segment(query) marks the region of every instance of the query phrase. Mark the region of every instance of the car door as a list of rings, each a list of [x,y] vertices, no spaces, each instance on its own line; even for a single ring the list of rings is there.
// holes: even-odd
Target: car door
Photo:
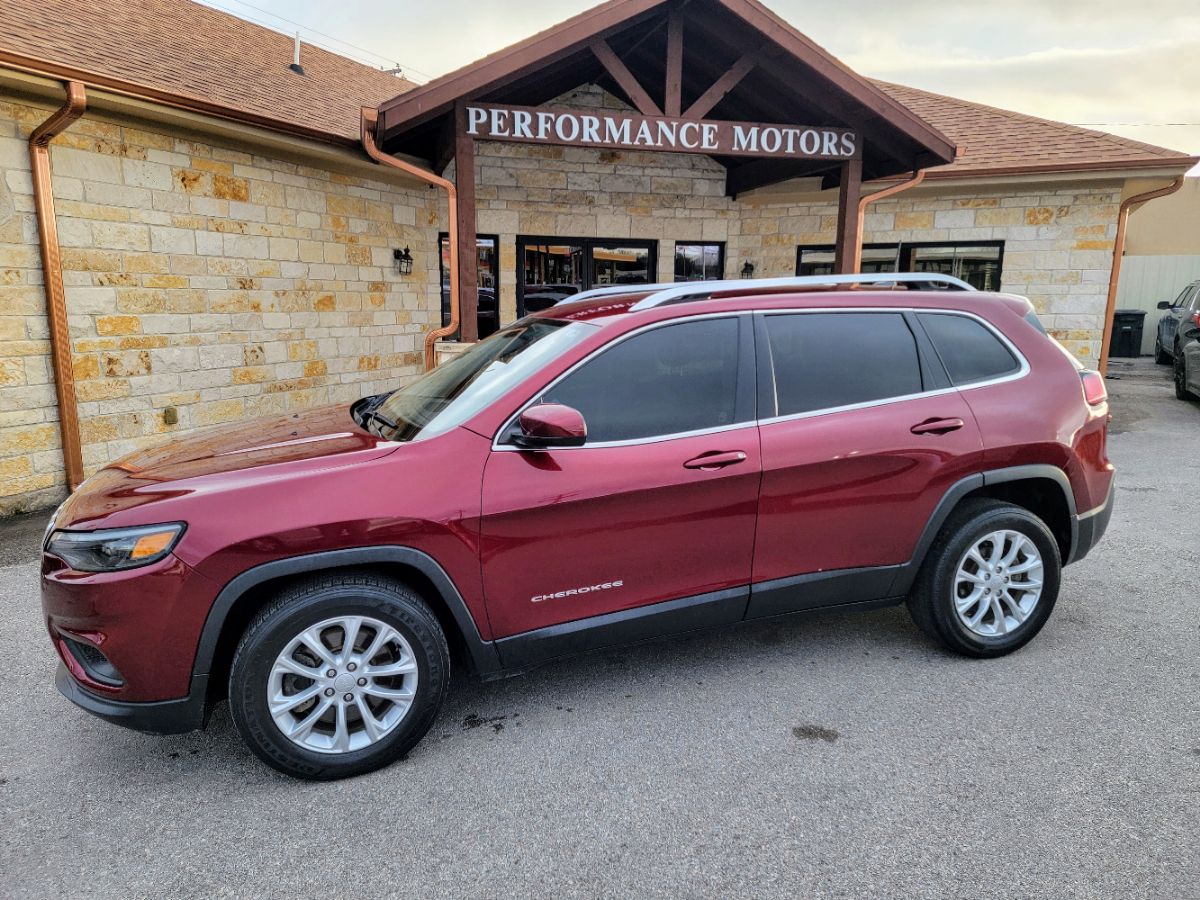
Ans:
[[[761,465],[758,432],[754,419],[755,388],[753,335],[749,317],[734,315],[659,324],[617,340],[549,385],[534,402],[562,403],[581,412],[589,430],[584,446],[538,451],[521,450],[510,441],[513,423],[501,430],[485,468],[482,494],[481,563],[489,620],[498,638],[678,599],[667,629],[742,619],[749,580]],[[507,665],[520,664],[521,659],[502,649]],[[700,598],[694,611],[682,598]],[[587,637],[577,639],[573,649],[589,645]]]
[[[923,528],[949,486],[980,465],[982,446],[975,420],[967,405],[932,358],[928,340],[911,315],[897,310],[763,313],[758,318],[763,483],[753,566],[753,592],[748,615],[754,617],[887,596],[897,566],[910,560]]]
[[[1200,287],[1189,285],[1176,297],[1168,311],[1160,321],[1160,346],[1167,352],[1173,354],[1177,335],[1182,339],[1182,334],[1178,334],[1181,323],[1189,315],[1186,311],[1190,300],[1194,300],[1200,291]]]
[[[1187,389],[1194,394],[1200,394],[1200,287],[1196,287],[1188,303],[1180,312],[1180,319],[1178,327],[1178,342],[1183,355]]]

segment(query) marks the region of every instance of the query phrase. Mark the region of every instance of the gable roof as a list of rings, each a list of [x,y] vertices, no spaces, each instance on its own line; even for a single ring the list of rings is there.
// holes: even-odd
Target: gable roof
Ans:
[[[610,0],[551,28],[379,105],[378,141],[388,149],[436,160],[444,154],[456,102],[463,100],[537,106],[586,83],[595,83],[635,106],[647,108],[593,48],[602,41],[653,104],[666,110],[671,14],[680,14],[682,68],[678,69],[684,110],[745,58],[755,62],[720,98],[704,118],[850,127],[862,135],[864,177],[882,177],[953,160],[955,144],[930,123],[857,74],[755,0],[687,0],[686,10],[680,0]],[[798,175],[837,169],[829,160],[790,159],[772,162],[769,167],[718,157],[742,188]]]
[[[302,44],[303,77],[291,71],[291,37],[189,0],[5,0],[0,3],[0,64],[61,78],[74,78],[94,86],[336,144],[358,145],[360,107],[392,104],[408,92],[429,94],[411,82],[307,43]],[[952,163],[929,169],[929,178],[1157,168],[1183,171],[1200,161],[1197,157],[1112,135],[886,82],[866,79],[874,91],[899,104],[959,145],[961,156]],[[575,23],[612,11],[608,2],[437,80],[455,79],[523,49]],[[807,41],[797,31],[757,3],[752,3],[765,27]],[[651,17],[659,0],[641,0]]]
[[[887,82],[874,80],[879,88],[932,123],[959,143],[960,155],[952,164],[931,169],[926,177],[949,177],[1150,168],[1188,169],[1200,160],[1185,153],[1140,142],[1109,133],[1049,120]]]
[[[151,99],[184,101],[181,105],[338,143],[358,144],[360,107],[376,105],[415,84],[305,42],[301,50],[302,75],[291,70],[294,38],[189,0],[5,0],[0,3],[0,62],[61,77],[76,77],[99,87],[132,88]]]

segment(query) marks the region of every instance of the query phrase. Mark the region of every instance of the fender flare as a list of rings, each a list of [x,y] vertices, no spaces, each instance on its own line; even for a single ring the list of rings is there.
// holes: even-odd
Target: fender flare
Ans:
[[[376,564],[401,564],[420,571],[431,582],[454,619],[476,673],[484,678],[498,673],[502,666],[493,642],[483,640],[465,601],[445,570],[428,554],[410,547],[383,545],[370,547],[322,551],[268,562],[244,571],[226,584],[217,595],[205,620],[192,669],[193,679],[211,674],[219,637],[230,612],[247,591],[273,579],[336,568]]]
[[[908,593],[934,540],[949,516],[966,495],[983,487],[1015,481],[1035,479],[1045,479],[1055,482],[1062,492],[1068,510],[1071,533],[1068,551],[1064,558],[1064,565],[1073,560],[1078,543],[1079,524],[1074,496],[1068,477],[1060,468],[1047,464],[1031,464],[991,470],[967,476],[952,485],[941,498],[926,524],[910,559],[897,574],[890,591],[894,596],[902,596]]]

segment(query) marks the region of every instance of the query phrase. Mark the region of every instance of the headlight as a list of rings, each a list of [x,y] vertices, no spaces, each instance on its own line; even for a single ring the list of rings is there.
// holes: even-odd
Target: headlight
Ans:
[[[150,564],[164,558],[177,543],[185,528],[183,523],[91,531],[54,531],[48,541],[44,551],[61,559],[72,569],[85,572],[100,572],[128,569]]]

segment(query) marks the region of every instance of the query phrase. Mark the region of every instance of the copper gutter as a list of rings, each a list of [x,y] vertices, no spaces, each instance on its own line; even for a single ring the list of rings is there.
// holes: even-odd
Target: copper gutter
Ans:
[[[52,364],[58,408],[64,467],[69,490],[74,491],[83,481],[83,465],[69,326],[67,317],[60,245],[54,208],[49,146],[52,141],[82,115],[86,107],[86,95],[82,83],[71,81],[66,84],[67,98],[64,105],[38,126],[30,135],[29,142],[32,182],[46,297]]]
[[[924,169],[915,170],[911,178],[860,198],[857,211],[859,239],[856,243],[853,252],[851,272],[856,274],[860,273],[861,266],[865,216],[868,205],[885,198],[890,197],[917,186],[924,180],[926,173]]]
[[[375,143],[375,129],[378,122],[378,111],[371,107],[363,107],[361,113],[361,142],[366,153],[375,162],[398,169],[446,191],[448,202],[448,234],[450,258],[450,321],[446,326],[432,330],[426,335],[424,343],[424,360],[426,371],[432,370],[436,364],[435,344],[438,339],[452,334],[459,329],[460,303],[458,272],[458,241],[457,192],[454,183],[422,168],[382,152]]]
[[[1174,193],[1183,186],[1185,175],[1180,175],[1169,185],[1129,197],[1120,204],[1118,216],[1117,229],[1113,251],[1113,260],[1109,282],[1101,349],[1098,369],[1102,375],[1106,374],[1109,355],[1109,345],[1111,341],[1114,324],[1114,316],[1121,266],[1125,248],[1128,219],[1133,206]]]

